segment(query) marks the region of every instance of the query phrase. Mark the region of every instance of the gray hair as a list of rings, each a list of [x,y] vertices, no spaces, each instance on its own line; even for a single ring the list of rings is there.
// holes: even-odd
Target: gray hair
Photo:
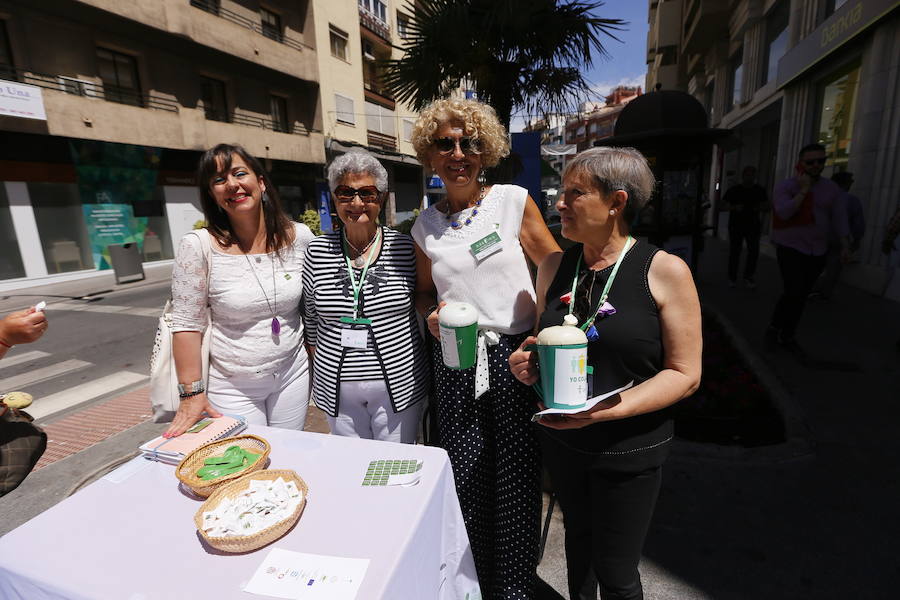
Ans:
[[[649,201],[656,184],[654,176],[644,156],[636,149],[629,147],[593,147],[578,154],[566,165],[563,177],[575,173],[581,173],[591,177],[595,186],[606,194],[619,190],[625,191],[628,195],[628,204],[633,203],[633,208],[639,210]]]
[[[382,164],[371,154],[363,150],[355,149],[339,156],[330,163],[327,169],[327,174],[329,189],[333,192],[345,176],[353,174],[368,174],[374,178],[376,187],[383,193],[388,190],[388,174]]]

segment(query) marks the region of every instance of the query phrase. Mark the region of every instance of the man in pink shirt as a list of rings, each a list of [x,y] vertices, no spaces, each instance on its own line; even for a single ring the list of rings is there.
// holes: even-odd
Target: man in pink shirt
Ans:
[[[770,350],[780,346],[794,353],[802,361],[807,357],[795,340],[795,333],[809,294],[825,264],[829,236],[832,232],[842,245],[842,259],[849,255],[849,226],[841,188],[834,182],[821,176],[826,160],[825,147],[819,144],[810,144],[801,149],[796,167],[797,174],[777,184],[773,196],[773,225],[770,237],[775,246],[784,289],[774,309],[770,326],[766,333],[766,346]]]

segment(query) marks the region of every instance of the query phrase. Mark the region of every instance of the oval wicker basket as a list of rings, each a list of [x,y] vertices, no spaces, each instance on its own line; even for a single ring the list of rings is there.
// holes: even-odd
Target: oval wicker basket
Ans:
[[[278,539],[290,530],[300,517],[306,505],[308,496],[308,486],[301,477],[293,470],[272,470],[255,471],[218,489],[203,503],[195,515],[194,520],[197,530],[203,538],[210,546],[223,551],[235,553],[242,553],[256,550]],[[203,514],[217,506],[221,500],[227,497],[231,498],[248,488],[251,480],[276,480],[280,476],[285,482],[294,481],[303,496],[302,501],[290,516],[267,528],[254,534],[245,536],[213,537],[207,535],[203,528]]]
[[[265,439],[251,434],[237,436],[221,439],[201,446],[186,456],[179,464],[175,472],[178,479],[196,494],[203,497],[209,497],[213,492],[224,484],[238,479],[250,473],[262,470],[266,465],[271,447]],[[222,456],[228,447],[236,445],[246,450],[262,454],[251,466],[240,471],[211,480],[204,480],[196,476],[197,470],[204,466],[204,460],[212,456]]]

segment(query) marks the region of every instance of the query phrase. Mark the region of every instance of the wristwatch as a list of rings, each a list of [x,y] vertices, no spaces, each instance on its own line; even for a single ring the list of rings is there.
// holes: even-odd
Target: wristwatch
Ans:
[[[177,386],[180,398],[186,398],[194,396],[204,392],[205,390],[204,381],[198,380],[187,385],[180,383]]]

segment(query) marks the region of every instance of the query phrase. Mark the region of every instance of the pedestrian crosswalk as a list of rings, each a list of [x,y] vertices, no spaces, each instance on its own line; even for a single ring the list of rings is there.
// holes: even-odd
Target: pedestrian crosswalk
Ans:
[[[162,307],[137,307],[106,304],[95,304],[68,302],[56,302],[49,307],[54,311],[71,311],[101,313],[111,314],[120,313],[126,314],[129,316],[138,316],[158,318],[162,312]]]
[[[39,351],[30,351],[18,353],[14,351],[0,361],[0,393],[15,391],[30,392],[29,387],[46,382],[51,382],[56,378],[94,367],[94,363],[77,359],[58,360],[50,353]],[[68,409],[117,392],[125,391],[149,380],[147,375],[126,370],[122,370],[70,387],[58,392],[42,396],[36,395],[34,403],[27,410],[35,419],[44,418]],[[15,366],[29,365],[29,369],[14,375],[3,377],[5,372],[10,372]]]

